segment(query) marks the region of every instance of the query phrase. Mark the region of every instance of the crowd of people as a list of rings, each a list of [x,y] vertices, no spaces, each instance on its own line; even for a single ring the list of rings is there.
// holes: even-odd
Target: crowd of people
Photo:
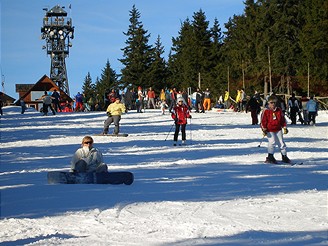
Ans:
[[[50,110],[54,116],[57,112],[61,112],[69,108],[69,111],[86,111],[105,110],[108,116],[104,123],[102,134],[105,135],[109,134],[109,125],[114,124],[113,134],[117,136],[120,132],[120,125],[121,115],[135,109],[137,113],[143,113],[147,109],[160,109],[161,114],[165,114],[166,110],[170,113],[171,117],[174,121],[175,129],[173,140],[175,147],[177,144],[180,130],[181,132],[181,145],[186,145],[186,127],[188,120],[192,118],[192,109],[196,113],[205,113],[213,108],[230,109],[236,112],[251,112],[251,119],[252,125],[260,125],[264,137],[268,137],[268,155],[265,162],[272,163],[277,163],[274,156],[275,144],[279,147],[283,162],[287,163],[291,162],[287,156],[286,145],[284,141],[283,135],[288,133],[286,115],[291,121],[290,125],[294,125],[298,122],[305,125],[315,125],[318,111],[318,102],[312,97],[309,98],[303,95],[299,100],[293,92],[289,98],[287,94],[281,96],[271,93],[265,98],[261,97],[260,93],[254,91],[252,95],[248,96],[243,88],[237,91],[235,101],[229,94],[228,90],[225,91],[224,95],[220,95],[214,107],[214,100],[208,87],[203,91],[198,88],[189,96],[186,90],[168,89],[162,89],[158,94],[150,87],[144,90],[139,86],[136,92],[133,88],[121,93],[113,89],[105,94],[103,102],[104,106],[100,105],[99,95],[95,98],[92,97],[88,98],[79,92],[74,97],[74,102],[72,107],[67,101],[64,105],[60,103],[60,95],[55,89],[51,94],[46,91],[40,99],[43,103],[42,111],[43,115],[47,115]],[[72,159],[72,170],[85,172],[88,169],[92,168],[97,171],[104,171],[101,156],[91,149],[93,141],[90,136],[83,140],[82,148],[76,153],[74,161]],[[97,162],[94,166],[79,157],[89,155],[93,157]],[[21,99],[22,115],[25,110],[25,102]],[[0,110],[1,115],[3,114],[1,105]]]

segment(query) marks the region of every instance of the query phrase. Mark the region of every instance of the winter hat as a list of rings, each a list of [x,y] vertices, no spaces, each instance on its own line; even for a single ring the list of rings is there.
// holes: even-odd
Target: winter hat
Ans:
[[[180,101],[184,102],[184,99],[181,97],[180,96],[177,100],[177,102],[181,102]]]

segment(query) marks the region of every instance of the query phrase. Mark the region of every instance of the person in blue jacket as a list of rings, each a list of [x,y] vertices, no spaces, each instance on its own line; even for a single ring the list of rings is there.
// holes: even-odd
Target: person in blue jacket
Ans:
[[[318,105],[316,101],[313,98],[313,96],[311,96],[309,101],[308,101],[306,105],[306,109],[308,113],[308,124],[310,124],[312,120],[313,124],[314,125],[315,125],[315,121],[317,114],[318,109]]]

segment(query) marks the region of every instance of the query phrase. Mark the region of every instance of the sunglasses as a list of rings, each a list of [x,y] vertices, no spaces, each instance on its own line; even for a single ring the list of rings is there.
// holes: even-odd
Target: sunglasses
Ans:
[[[93,144],[93,142],[91,141],[86,141],[88,142],[83,142],[83,144]]]

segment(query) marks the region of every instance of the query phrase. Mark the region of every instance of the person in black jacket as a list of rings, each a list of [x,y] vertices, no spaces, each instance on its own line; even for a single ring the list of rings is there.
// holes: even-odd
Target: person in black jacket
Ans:
[[[246,114],[249,110],[251,112],[252,124],[253,125],[257,125],[259,123],[258,118],[258,114],[259,114],[261,110],[260,103],[256,96],[257,95],[253,95],[251,99],[248,102],[246,106]]]

